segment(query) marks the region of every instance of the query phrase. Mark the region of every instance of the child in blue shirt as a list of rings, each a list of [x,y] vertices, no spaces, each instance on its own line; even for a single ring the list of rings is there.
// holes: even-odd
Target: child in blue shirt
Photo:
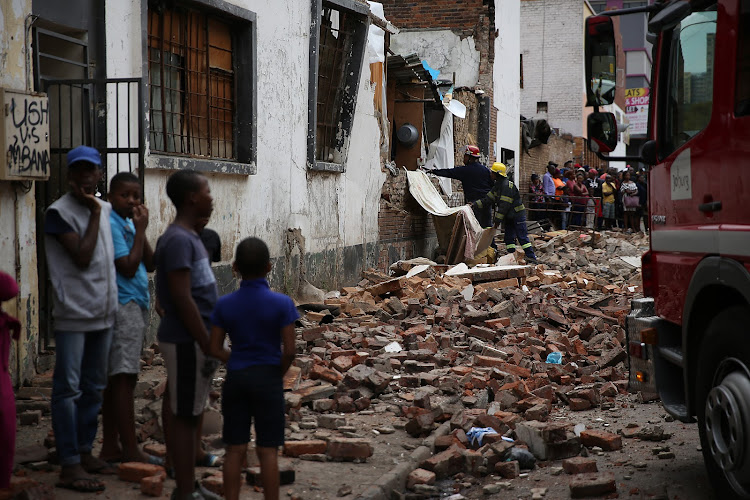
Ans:
[[[147,271],[154,271],[153,251],[146,238],[145,231],[148,224],[148,209],[142,204],[140,180],[131,172],[120,172],[111,179],[108,199],[113,207],[110,216],[119,305],[116,314],[109,356],[108,381],[105,391],[102,410],[103,442],[100,458],[109,462],[149,461],[149,457],[138,449],[135,431],[134,406],[134,390],[140,368],[141,351],[146,328],[148,324],[149,297]],[[151,457],[151,461],[157,461],[157,457]]]
[[[219,299],[211,319],[210,354],[227,364],[227,374],[222,393],[223,437],[227,450],[223,468],[224,485],[226,498],[232,500],[239,499],[241,469],[250,439],[250,421],[254,420],[257,454],[259,459],[265,499],[279,499],[278,449],[284,442],[285,414],[282,377],[295,359],[295,339],[294,324],[298,317],[295,305],[288,296],[271,291],[265,277],[271,270],[269,251],[264,242],[256,238],[247,238],[238,245],[233,269],[242,276],[240,289]],[[231,352],[222,348],[227,334],[231,342]]]

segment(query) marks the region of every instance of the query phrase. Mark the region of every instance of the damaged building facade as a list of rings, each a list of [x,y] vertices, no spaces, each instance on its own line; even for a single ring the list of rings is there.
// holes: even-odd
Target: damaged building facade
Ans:
[[[448,168],[463,163],[462,146],[476,144],[482,153],[483,161],[488,165],[497,160],[514,166],[519,152],[518,70],[519,22],[519,0],[505,2],[498,8],[492,0],[469,0],[458,5],[450,0],[420,0],[409,2],[384,0],[384,16],[398,26],[399,32],[387,35],[387,111],[392,134],[386,161],[390,161],[397,175],[388,175],[381,194],[379,227],[381,239],[391,242],[388,252],[382,252],[379,261],[381,265],[400,259],[435,255],[437,242],[431,216],[422,211],[406,190],[406,176],[400,174],[404,169],[413,170],[423,165],[428,168]],[[454,206],[465,203],[459,182],[441,178],[439,185],[449,205]],[[458,114],[448,112],[446,94],[460,103],[463,112]],[[411,142],[399,138],[400,131]]]
[[[254,0],[147,0],[109,1],[1,0],[3,33],[0,48],[0,87],[27,92],[44,92],[48,96],[49,144],[48,180],[18,182],[0,181],[0,268],[14,274],[21,287],[21,296],[4,307],[23,320],[22,340],[15,345],[10,368],[16,383],[23,383],[54,364],[50,293],[42,244],[44,209],[66,191],[65,152],[82,143],[101,150],[108,179],[119,171],[131,171],[140,177],[151,216],[146,236],[153,245],[172,219],[175,211],[165,194],[166,180],[175,169],[190,168],[203,172],[209,179],[216,208],[208,225],[222,240],[221,262],[213,265],[222,293],[236,286],[230,266],[235,246],[244,237],[257,236],[268,242],[274,263],[271,285],[292,295],[306,292],[309,283],[326,290],[357,281],[363,268],[384,268],[396,259],[434,255],[437,244],[432,220],[409,195],[402,168],[416,169],[424,155],[423,130],[441,128],[441,95],[429,73],[408,74],[420,45],[448,44],[438,51],[445,59],[426,56],[453,85],[455,99],[466,103],[467,117],[455,122],[457,144],[478,143],[489,162],[500,155],[493,99],[494,2],[477,0],[453,13],[445,1],[445,16],[417,19],[395,2],[384,2],[385,19],[372,13],[368,3],[360,0],[283,0],[271,3]],[[420,145],[402,161],[396,136],[401,115],[412,103],[397,102],[417,95],[438,110],[427,124],[425,111],[416,122]],[[396,92],[396,77],[390,78],[389,71],[401,63],[400,84],[415,84],[422,94]],[[421,12],[436,11],[434,3],[416,2]],[[107,184],[103,181],[98,190],[106,197]],[[461,194],[453,194],[454,205],[462,202]],[[508,144],[506,150],[514,153],[518,144]],[[418,35],[427,25],[438,28]]]
[[[0,81],[1,87],[49,94],[50,148],[49,181],[0,183],[0,268],[15,275],[21,286],[21,299],[6,305],[9,312],[23,318],[23,338],[14,348],[12,371],[17,384],[52,366],[54,346],[42,240],[44,209],[66,190],[64,157],[67,150],[82,143],[97,147],[103,154],[108,179],[123,169],[135,172],[143,181],[146,206],[151,210],[147,237],[153,245],[175,215],[164,188],[170,174],[180,168],[198,169],[209,178],[215,210],[208,226],[218,233],[222,242],[221,262],[213,266],[223,292],[235,286],[230,266],[236,244],[244,237],[257,236],[268,242],[274,261],[272,285],[293,294],[307,281],[327,290],[355,280],[364,267],[376,266],[378,251],[378,202],[385,176],[380,157],[381,125],[375,108],[376,74],[370,73],[374,50],[368,47],[370,8],[366,2],[343,0],[302,2],[290,0],[276,2],[204,0],[185,2],[135,0],[59,2],[52,0],[1,0],[3,34]]]

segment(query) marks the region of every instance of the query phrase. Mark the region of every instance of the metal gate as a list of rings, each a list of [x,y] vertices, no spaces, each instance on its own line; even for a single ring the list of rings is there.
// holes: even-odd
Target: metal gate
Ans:
[[[116,172],[127,171],[137,174],[143,187],[144,169],[143,87],[141,78],[117,78],[112,79],[90,79],[42,80],[43,89],[49,96],[50,148],[50,176],[48,181],[36,183],[37,239],[39,278],[40,352],[54,346],[52,311],[52,290],[49,281],[44,248],[44,215],[47,208],[68,190],[66,156],[67,152],[80,145],[94,146],[101,154],[104,173],[98,188],[98,194],[106,200],[108,181]]]

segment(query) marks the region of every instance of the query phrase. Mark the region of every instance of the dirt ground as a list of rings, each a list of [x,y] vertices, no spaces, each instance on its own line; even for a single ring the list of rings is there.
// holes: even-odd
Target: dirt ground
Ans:
[[[651,442],[623,438],[623,449],[612,452],[589,452],[596,460],[600,471],[611,471],[616,475],[618,498],[688,500],[713,499],[702,460],[696,425],[670,420],[659,402],[639,403],[634,395],[620,395],[614,409],[606,410],[596,409],[574,413],[565,408],[554,409],[549,421],[566,421],[592,428],[617,432],[631,424],[642,426],[656,424],[672,435],[667,441]],[[336,435],[369,438],[374,446],[374,455],[364,463],[338,462],[320,462],[282,458],[282,462],[294,467],[296,478],[294,484],[282,486],[282,497],[306,499],[353,499],[363,492],[382,475],[406,459],[411,450],[422,443],[422,439],[412,438],[403,429],[404,419],[394,416],[388,403],[399,397],[396,392],[374,400],[370,410],[346,415],[347,425],[343,430],[301,429],[299,423],[293,423],[287,431],[287,438],[310,439]],[[570,498],[568,483],[570,476],[559,472],[561,461],[539,462],[534,470],[523,472],[520,478],[507,480],[491,475],[481,478],[460,475],[437,483],[439,493],[432,498],[446,498],[457,493],[471,499],[488,497],[483,492],[483,486],[494,483],[504,483],[502,492],[491,496],[495,498],[532,498],[532,488],[547,488],[546,499]],[[56,489],[57,499],[144,498],[137,485],[120,481],[114,476],[102,476],[108,488],[101,494],[82,494],[61,489]],[[17,446],[19,450],[32,445],[41,445],[51,428],[51,421],[47,414],[39,426],[23,426],[18,429]],[[51,485],[56,482],[58,467],[39,462],[33,469],[28,466],[19,467],[17,474]],[[153,386],[163,379],[163,366],[146,367],[140,379],[147,386]],[[651,450],[667,447],[676,457],[659,460]],[[244,484],[242,498],[262,498],[262,493]],[[160,402],[139,398],[137,402],[138,412],[148,405],[157,406]],[[372,430],[390,425],[396,429],[392,434],[378,434]],[[163,497],[168,497],[175,483],[167,479]],[[302,410],[303,421],[311,421],[314,412]],[[210,474],[212,469],[198,468],[198,477]],[[220,455],[222,449],[209,448]]]

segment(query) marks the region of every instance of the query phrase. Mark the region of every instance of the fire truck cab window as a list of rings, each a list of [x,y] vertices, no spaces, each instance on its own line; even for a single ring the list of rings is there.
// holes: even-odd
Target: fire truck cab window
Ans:
[[[737,75],[736,90],[736,106],[735,115],[742,116],[750,115],[750,32],[747,28],[750,24],[750,2],[741,2],[740,10],[741,8],[739,26],[746,29],[739,28],[738,33]]]
[[[674,28],[668,52],[668,87],[664,96],[666,100],[666,114],[663,118],[662,140],[663,156],[668,155],[688,141],[706,127],[711,117],[713,92],[715,40],[717,15],[715,10],[692,13]]]

